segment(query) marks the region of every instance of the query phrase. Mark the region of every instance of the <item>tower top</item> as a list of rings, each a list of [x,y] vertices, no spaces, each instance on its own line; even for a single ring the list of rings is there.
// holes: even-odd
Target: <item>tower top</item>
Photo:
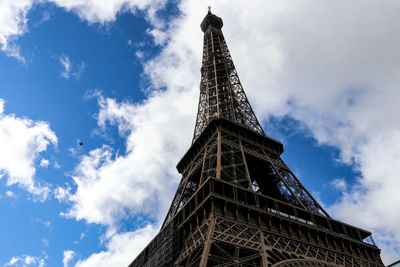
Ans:
[[[223,22],[221,18],[211,13],[211,6],[209,6],[207,15],[206,15],[201,24],[201,28],[204,33],[210,25],[218,29],[221,29],[223,26]]]
[[[211,13],[211,7],[201,23],[201,28],[204,33],[203,57],[201,71],[200,94],[198,112],[194,134],[193,143],[211,121],[215,119],[223,118],[240,125],[264,136],[266,136],[254,113],[243,89],[240,81],[227,45],[222,32],[223,22],[221,18]]]

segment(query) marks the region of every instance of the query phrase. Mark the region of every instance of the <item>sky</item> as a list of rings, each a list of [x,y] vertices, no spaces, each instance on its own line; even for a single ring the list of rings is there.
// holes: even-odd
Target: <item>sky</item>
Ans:
[[[372,232],[375,241],[382,250],[382,257],[386,265],[400,258],[400,91],[397,87],[400,83],[400,1],[358,0],[353,1],[339,0],[252,0],[243,2],[239,0],[107,0],[0,0],[0,214],[0,266],[127,266],[158,231],[170,204],[180,178],[175,166],[191,144],[197,109],[202,51],[202,33],[199,26],[209,7],[224,20],[223,32],[248,98],[267,135],[283,143],[285,150],[282,157],[301,181],[332,217]]]

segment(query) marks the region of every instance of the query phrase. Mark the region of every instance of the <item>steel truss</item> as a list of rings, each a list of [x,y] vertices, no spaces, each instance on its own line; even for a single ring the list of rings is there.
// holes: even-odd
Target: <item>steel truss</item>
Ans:
[[[383,267],[379,248],[373,243],[366,242],[372,233],[332,219],[307,190],[282,159],[283,145],[265,135],[251,107],[242,87],[222,32],[222,20],[209,12],[201,24],[204,35],[203,58],[202,62],[199,104],[192,145],[178,164],[177,168],[182,177],[160,232],[128,267],[194,267],[198,266],[239,267],[295,267],[317,266],[324,267]]]
[[[212,177],[233,183],[245,188],[289,202],[293,204],[304,208],[315,213],[322,214],[329,217],[327,213],[305,188],[299,180],[280,157],[278,153],[266,145],[262,146],[252,141],[252,134],[247,134],[247,138],[240,138],[232,134],[229,129],[221,127],[211,133],[205,144],[196,153],[193,158],[183,171],[183,176],[165,220],[164,224],[170,221],[173,217],[194,193],[202,183],[210,177]],[[254,165],[256,164],[260,165],[265,169],[260,172],[260,167]],[[267,139],[266,143],[277,142]],[[224,120],[223,124],[233,124]],[[245,128],[240,130],[247,132]]]
[[[265,136],[265,134],[255,115],[244,91],[222,32],[220,28],[211,26],[203,28],[204,34],[203,55],[201,73],[200,93],[198,111],[194,133],[193,143],[212,120],[218,118],[224,118],[234,122],[258,133]]]
[[[341,266],[351,267],[356,266],[368,267],[383,266],[373,261],[351,256],[304,242],[280,236],[265,230],[222,218],[221,217],[210,218],[205,222],[191,235],[186,239],[183,249],[175,263],[175,266],[264,266],[280,267],[287,266],[324,266],[328,267]],[[195,263],[199,264],[202,255],[206,255],[207,261],[202,265],[195,265]],[[206,251],[207,245],[210,248]],[[192,252],[197,250],[197,254]]]

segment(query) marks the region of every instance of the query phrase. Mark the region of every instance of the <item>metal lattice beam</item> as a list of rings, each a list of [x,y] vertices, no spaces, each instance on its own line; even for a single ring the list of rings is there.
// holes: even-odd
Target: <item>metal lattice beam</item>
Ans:
[[[204,33],[203,58],[202,63],[201,74],[200,93],[198,110],[193,140],[193,143],[206,127],[213,119],[220,118],[224,118],[247,128],[260,134],[265,135],[263,130],[255,115],[242,86],[227,45],[221,30],[222,24],[214,23],[209,23],[207,27],[203,27]]]
[[[222,20],[209,12],[201,24],[204,35],[199,104],[192,145],[177,166],[182,178],[160,231],[154,238],[129,266],[134,267],[208,267],[304,267],[308,266],[331,267],[383,267],[379,248],[374,244],[365,243],[364,239],[371,236],[370,232],[345,224],[330,218],[328,214],[306,189],[280,156],[283,151],[282,144],[266,136],[251,107],[241,84],[230,53],[221,30],[223,24]]]

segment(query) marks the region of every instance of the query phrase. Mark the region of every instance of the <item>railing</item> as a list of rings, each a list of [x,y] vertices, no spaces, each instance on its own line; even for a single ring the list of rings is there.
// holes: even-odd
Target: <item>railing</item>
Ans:
[[[212,193],[234,201],[239,202],[249,207],[255,207],[258,209],[265,211],[293,220],[334,233],[338,235],[351,238],[376,247],[370,232],[364,230],[321,215],[315,214],[301,208],[261,194],[253,191],[244,189],[227,182],[213,178],[210,178],[204,185],[201,193],[202,195],[201,199],[205,198],[204,191]],[[186,214],[190,213],[190,207],[195,208],[192,204],[188,203]]]

